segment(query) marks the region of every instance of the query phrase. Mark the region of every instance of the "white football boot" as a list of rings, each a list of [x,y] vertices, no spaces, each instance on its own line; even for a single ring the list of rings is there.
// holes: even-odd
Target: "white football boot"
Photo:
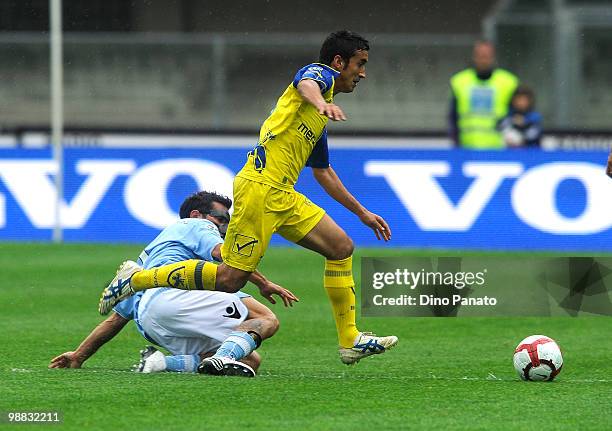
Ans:
[[[128,260],[122,263],[118,269],[116,275],[108,286],[104,290],[100,298],[98,310],[101,315],[105,315],[109,313],[115,305],[123,299],[134,294],[134,292],[130,285],[130,281],[133,274],[142,270],[143,268],[133,261]]]
[[[395,336],[389,336],[379,337],[372,333],[368,332],[361,332],[357,337],[352,348],[339,348],[339,353],[341,361],[345,364],[350,365],[357,363],[361,359],[372,355],[385,353],[383,352],[395,346],[398,342],[398,338]]]
[[[163,353],[153,346],[147,346],[142,350],[140,352],[141,358],[138,364],[134,365],[133,371],[141,373],[151,373],[162,372],[166,370],[166,365],[165,356]]]

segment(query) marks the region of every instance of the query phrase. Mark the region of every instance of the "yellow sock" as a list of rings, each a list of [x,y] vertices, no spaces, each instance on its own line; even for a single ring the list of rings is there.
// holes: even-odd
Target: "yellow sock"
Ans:
[[[352,256],[342,260],[326,260],[324,280],[324,286],[331,303],[336,325],[340,347],[348,348],[353,346],[356,337],[359,333],[356,327],[355,294],[354,283],[352,273]]]
[[[171,287],[184,290],[215,290],[217,265],[213,263],[200,260],[188,260],[181,262],[170,264],[155,268],[142,270],[134,274],[130,281],[130,285],[134,291],[140,291],[152,288],[163,287]]]

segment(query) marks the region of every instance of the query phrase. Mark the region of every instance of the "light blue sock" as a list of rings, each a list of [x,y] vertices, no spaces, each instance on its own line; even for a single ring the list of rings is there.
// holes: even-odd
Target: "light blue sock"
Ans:
[[[249,355],[256,347],[255,340],[248,333],[244,332],[235,331],[230,333],[214,355],[214,357],[229,357],[235,360],[239,360]]]
[[[166,366],[166,371],[173,372],[183,372],[196,373],[199,362],[199,355],[176,355],[174,356],[165,356]]]

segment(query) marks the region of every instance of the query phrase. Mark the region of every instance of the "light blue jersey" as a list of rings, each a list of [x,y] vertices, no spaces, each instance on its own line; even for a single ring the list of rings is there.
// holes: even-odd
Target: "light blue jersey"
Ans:
[[[191,259],[198,259],[208,261],[214,261],[212,254],[215,247],[223,242],[216,225],[209,220],[194,218],[180,219],[174,224],[164,229],[143,251],[137,262],[146,269]],[[137,292],[136,294],[123,300],[116,305],[113,310],[126,319],[134,320],[140,333],[148,340],[157,344],[146,335],[140,323],[138,316],[138,309],[140,301],[144,292]],[[155,296],[171,288],[160,288],[155,292]],[[246,294],[238,293],[239,298],[251,296]],[[141,310],[142,313],[146,312],[146,305],[145,310]]]
[[[186,218],[179,221],[163,230],[144,250],[140,255],[138,263],[147,269],[191,259],[199,259],[213,262],[212,252],[217,245],[223,242],[216,225],[209,220],[194,218]]]

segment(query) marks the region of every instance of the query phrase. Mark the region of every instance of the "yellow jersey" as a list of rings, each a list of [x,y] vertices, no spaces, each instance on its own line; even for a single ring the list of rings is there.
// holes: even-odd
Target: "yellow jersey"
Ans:
[[[323,97],[327,103],[331,103],[333,99],[334,81],[341,73],[326,65],[314,63],[304,67],[297,72],[293,80],[278,100],[276,106],[261,127],[258,145],[248,153],[247,161],[237,176],[285,190],[292,190],[300,173],[306,165],[322,169],[329,166],[326,126],[329,118],[320,114],[313,105],[303,100],[297,89],[298,83],[304,79],[314,80],[319,86]]]

